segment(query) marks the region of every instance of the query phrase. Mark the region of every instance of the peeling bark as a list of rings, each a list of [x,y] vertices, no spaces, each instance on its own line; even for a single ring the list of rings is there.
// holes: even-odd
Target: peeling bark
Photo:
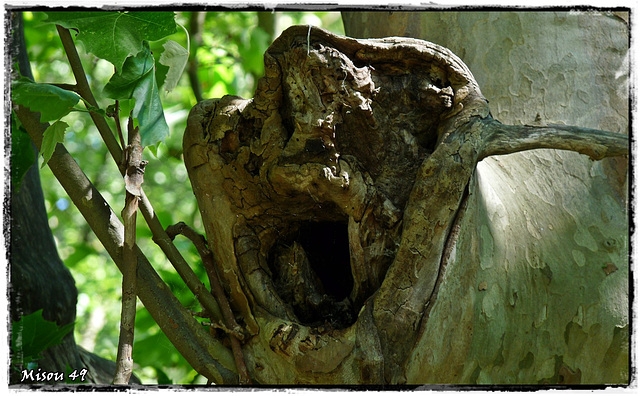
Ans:
[[[231,302],[248,336],[243,348],[251,376],[259,383],[404,383],[416,381],[411,365],[427,327],[438,325],[424,315],[441,300],[434,292],[449,280],[443,266],[456,251],[458,230],[475,227],[461,210],[477,165],[486,156],[536,148],[551,147],[587,153],[594,158],[628,153],[628,139],[618,134],[557,127],[508,128],[494,120],[476,82],[466,65],[448,49],[425,41],[400,38],[358,40],[337,36],[317,28],[298,26],[286,30],[265,53],[265,72],[253,101],[231,96],[200,102],[190,114],[184,140],[185,161],[203,219],[207,238]],[[461,363],[460,367],[445,365],[457,375],[468,368]],[[563,378],[575,380],[579,375],[570,367]],[[436,382],[460,382],[454,377]]]

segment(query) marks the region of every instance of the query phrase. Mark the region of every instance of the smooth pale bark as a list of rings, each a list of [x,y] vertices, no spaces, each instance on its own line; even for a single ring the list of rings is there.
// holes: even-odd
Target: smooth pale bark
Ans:
[[[485,204],[496,200],[483,189],[500,180],[481,178],[476,166],[485,156],[540,147],[559,147],[589,154],[594,159],[628,152],[628,139],[620,134],[600,132],[590,138],[579,129],[553,128],[523,129],[502,127],[491,118],[488,105],[468,67],[446,48],[413,39],[359,40],[338,37],[318,29],[302,26],[289,29],[265,53],[265,74],[252,101],[230,96],[200,103],[191,112],[184,140],[185,161],[199,205],[209,242],[232,305],[244,323],[247,340],[243,347],[250,375],[260,383],[523,383],[576,381],[585,373],[568,359],[552,354],[541,367],[527,342],[523,359],[518,349],[494,348],[496,334],[502,342],[528,341],[519,334],[534,334],[537,349],[547,340],[573,338],[556,309],[564,304],[561,294],[571,288],[547,289],[570,274],[550,265],[563,265],[559,257],[542,261],[544,244],[538,228],[567,229],[576,244],[577,258],[585,244],[584,221],[577,209],[590,208],[576,200],[586,195],[568,182],[566,187],[582,193],[566,203],[561,195],[557,198],[574,223],[541,205],[522,211],[521,203],[531,203],[536,196],[555,197],[555,191],[537,181],[555,182],[552,171],[532,184],[529,162],[518,181],[534,191],[493,189],[519,195],[510,201],[517,210],[496,214]],[[349,257],[345,262],[324,255],[338,245],[325,237],[347,229]],[[616,280],[626,271],[608,266],[582,274],[592,280],[599,276]],[[610,237],[606,232],[611,248],[606,259],[617,260],[626,248],[625,240]],[[612,219],[625,214],[619,202],[595,205]],[[342,295],[334,290],[348,265],[353,283]],[[502,267],[513,264],[508,280],[479,271]],[[524,215],[512,226],[499,223],[510,215]],[[548,133],[562,132],[567,137],[560,142]],[[513,300],[508,320],[501,309],[507,306]],[[334,273],[327,279],[321,275],[327,266]],[[515,285],[508,295],[502,289],[511,282]],[[625,226],[623,221],[609,221],[609,226]],[[586,302],[577,321],[584,321]],[[505,144],[505,133],[517,144]],[[490,365],[479,358],[490,353]],[[312,228],[312,244],[304,235]],[[522,226],[528,233],[510,233]],[[491,376],[493,366],[505,369]],[[572,164],[562,161],[560,171]],[[516,249],[531,243],[531,250]],[[592,192],[607,195],[603,188]]]
[[[479,165],[470,185],[470,195],[460,232],[429,315],[422,325],[420,339],[408,364],[407,381],[417,383],[627,383],[629,379],[629,318],[627,177],[628,157],[617,157],[594,162],[576,153],[552,150],[538,150],[484,159]],[[462,58],[472,72],[489,102],[494,118],[506,123],[524,125],[565,124],[627,133],[629,104],[628,77],[628,13],[510,12],[431,12],[427,13],[346,13],[345,30],[356,37],[410,36],[422,38],[447,47]]]

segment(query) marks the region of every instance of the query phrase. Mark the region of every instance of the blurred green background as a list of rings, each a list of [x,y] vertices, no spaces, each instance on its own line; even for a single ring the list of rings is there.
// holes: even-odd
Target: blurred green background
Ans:
[[[163,92],[162,99],[165,116],[171,130],[169,138],[157,147],[145,151],[146,167],[144,188],[164,228],[182,220],[204,234],[197,206],[182,158],[182,137],[189,111],[197,102],[195,93],[199,88],[203,98],[217,98],[227,94],[252,98],[257,81],[263,75],[263,53],[273,40],[287,27],[299,24],[319,26],[338,34],[344,34],[340,12],[176,12],[176,21],[188,30],[191,40],[191,54],[195,59],[198,87],[194,89],[186,69],[178,86],[170,93]],[[121,274],[50,171],[46,166],[40,171],[50,225],[61,257],[74,276],[79,293],[75,334],[77,344],[108,359],[116,360],[120,314]],[[176,351],[154,322],[142,304],[138,303],[134,352],[134,373],[146,384],[204,384],[206,379],[198,375]],[[117,214],[123,209],[125,185],[87,113],[73,112],[66,119],[70,126],[65,137],[65,146]],[[45,83],[75,83],[54,25],[43,23],[47,16],[38,12],[24,12],[25,37],[35,81]],[[145,222],[139,215],[137,232],[139,245],[160,275],[189,310],[197,311],[201,308],[159,248],[154,244]],[[78,48],[95,95],[99,100],[101,91],[113,72],[113,65],[86,53],[80,44]],[[204,283],[208,283],[195,248],[182,237],[177,237],[176,245]],[[168,38],[187,48],[187,33],[179,28],[177,33]],[[150,46],[159,55],[163,40]],[[106,108],[112,101],[100,101],[100,108]],[[132,104],[120,103],[125,108]]]

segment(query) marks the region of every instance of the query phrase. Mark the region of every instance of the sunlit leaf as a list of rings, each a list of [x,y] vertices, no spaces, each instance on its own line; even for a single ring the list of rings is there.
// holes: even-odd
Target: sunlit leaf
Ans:
[[[166,122],[156,80],[154,58],[146,45],[144,49],[134,57],[129,57],[123,66],[122,74],[114,74],[104,89],[104,94],[113,99],[135,99],[135,104],[132,113],[133,117],[137,118],[140,127],[141,143],[144,147],[153,145],[165,139],[169,132],[169,128]]]
[[[175,88],[183,72],[188,60],[189,54],[187,50],[175,41],[169,40],[164,45],[164,51],[161,55],[159,61],[162,64],[169,67],[164,83],[165,90],[169,92]]]
[[[77,39],[83,43],[87,51],[110,62],[115,66],[118,73],[122,71],[123,64],[128,57],[139,53],[143,48],[143,41],[155,41],[167,36],[176,32],[175,16],[173,12],[137,12],[126,11],[122,12],[100,11],[76,12],[47,12],[48,17],[47,22],[55,23],[69,29],[78,29]]]
[[[41,147],[41,152],[44,160],[41,167],[44,167],[51,157],[54,151],[57,144],[63,142],[65,133],[69,125],[62,121],[57,121],[50,125],[44,132],[43,139]]]
[[[24,77],[12,82],[11,91],[13,103],[29,108],[31,111],[41,113],[40,121],[45,122],[57,120],[69,113],[78,102],[80,98],[77,94],[49,84],[44,84],[36,83]]]

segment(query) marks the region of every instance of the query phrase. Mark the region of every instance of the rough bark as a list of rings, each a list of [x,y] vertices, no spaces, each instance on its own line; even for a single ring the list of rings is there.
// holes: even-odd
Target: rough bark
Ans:
[[[462,209],[479,198],[470,183],[478,162],[486,156],[540,147],[557,147],[587,153],[594,159],[628,153],[628,138],[619,134],[551,126],[543,128],[509,128],[492,119],[487,102],[466,65],[449,50],[428,42],[412,39],[358,40],[335,36],[321,29],[299,26],[288,29],[265,53],[265,74],[252,101],[230,96],[201,102],[191,111],[184,139],[185,162],[202,215],[207,237],[234,308],[241,318],[248,336],[243,348],[250,373],[258,383],[449,383],[472,382],[476,362],[463,354],[454,357],[461,363],[428,360],[435,354],[445,353],[450,346],[441,343],[443,334],[471,330],[475,301],[459,305],[463,322],[432,318],[452,308],[441,307],[441,294],[463,301],[478,288],[458,288],[459,282],[472,283],[480,266],[466,267],[459,261],[457,236],[463,230],[474,230],[481,224],[470,220],[477,206]],[[463,348],[484,345],[466,335],[458,339]],[[471,271],[452,281],[445,279],[452,269]],[[438,344],[432,349],[423,347],[426,339]],[[441,326],[438,332],[426,331],[427,326]],[[562,133],[564,138],[560,147],[555,136]],[[594,136],[605,140],[603,151]],[[437,377],[446,369],[449,376]],[[419,370],[427,362],[430,369]],[[437,373],[425,378],[424,372]]]

